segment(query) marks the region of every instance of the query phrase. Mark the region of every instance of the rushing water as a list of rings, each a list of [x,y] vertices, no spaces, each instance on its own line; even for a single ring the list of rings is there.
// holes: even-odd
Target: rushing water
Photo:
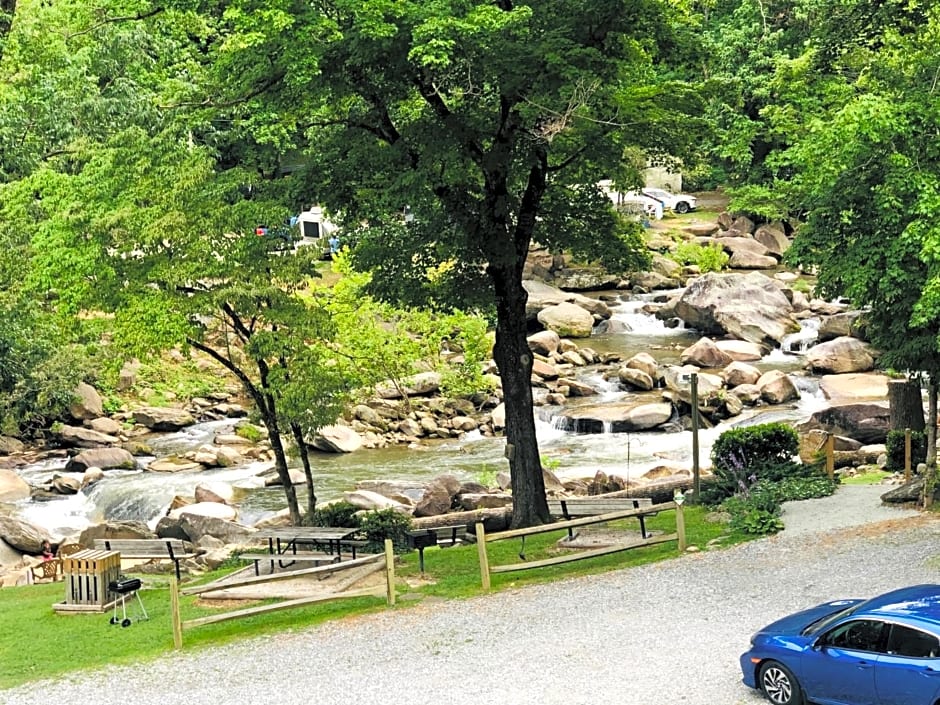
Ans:
[[[137,519],[155,523],[164,513],[175,495],[191,496],[196,485],[206,481],[223,481],[245,489],[239,496],[240,518],[249,524],[285,506],[281,487],[257,488],[257,474],[268,466],[255,462],[243,466],[170,474],[108,469],[104,479],[76,495],[48,501],[24,501],[16,507],[21,517],[62,537],[78,531],[90,524],[106,519]],[[433,442],[410,448],[400,446],[342,454],[313,453],[313,460],[318,500],[336,499],[362,480],[426,481],[442,473],[452,473],[462,480],[491,478],[497,471],[508,470],[503,438],[487,438],[475,432],[459,440]],[[657,465],[692,467],[692,432],[665,432],[577,434],[558,429],[553,418],[559,407],[537,408],[537,435],[542,456],[561,478],[591,477],[597,472],[636,478]],[[700,337],[695,331],[669,327],[642,310],[646,300],[624,301],[614,307],[609,329],[583,343],[600,352],[617,352],[625,359],[640,351],[650,352],[662,364],[678,364],[680,351]],[[786,420],[801,421],[824,404],[815,379],[797,373],[792,376],[803,396],[798,403],[747,410],[741,416],[715,428],[699,431],[700,461],[706,465],[712,443],[727,425]],[[234,420],[207,422],[154,439],[151,444],[157,456],[175,455],[211,442],[215,435],[232,431]],[[588,403],[622,400],[631,395],[589,368],[581,377],[601,392]],[[56,473],[64,474],[64,459],[54,459],[26,467],[19,472],[32,485],[42,485]],[[798,373],[803,358],[776,351],[756,365],[763,369],[776,368]],[[142,468],[153,459],[142,458]],[[297,487],[304,502],[303,488]]]

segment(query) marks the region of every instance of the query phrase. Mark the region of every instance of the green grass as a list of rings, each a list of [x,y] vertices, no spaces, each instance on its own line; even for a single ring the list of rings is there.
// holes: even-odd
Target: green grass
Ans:
[[[129,664],[156,658],[173,650],[168,577],[146,575],[140,595],[151,619],[137,622],[137,599],[128,599],[128,613],[134,620],[129,629],[108,623],[112,614],[55,614],[51,604],[63,601],[65,588],[62,582],[3,589],[0,593],[0,688],[7,688],[44,678],[116,664]],[[255,636],[307,627],[327,621],[387,609],[383,598],[365,597],[297,608],[189,629],[183,633],[185,651]],[[419,577],[416,553],[404,555],[396,569],[398,594],[409,598],[400,600],[394,609],[405,609],[421,600],[409,599],[421,595],[453,600],[482,594],[476,545],[425,550],[425,574],[410,587],[408,581]],[[492,575],[492,591],[615,570],[678,557],[676,544],[672,542],[536,570]],[[705,522],[705,510],[698,507],[685,507],[687,543],[703,548],[711,541],[721,538],[721,545],[729,545],[753,538],[729,533],[725,525]],[[558,554],[555,542],[566,533],[562,531],[527,537],[524,550],[529,561]],[[488,544],[490,565],[519,562],[520,538]],[[218,608],[200,606],[196,597],[181,596],[182,620],[221,612]],[[648,529],[670,533],[675,532],[674,513],[669,511],[647,520]],[[637,531],[634,519],[616,523],[632,535]],[[198,579],[200,583],[215,579],[229,571],[219,570]]]
[[[845,476],[841,478],[841,484],[848,485],[864,485],[879,484],[884,479],[891,476],[891,472],[876,470],[878,471],[860,473],[854,476]]]

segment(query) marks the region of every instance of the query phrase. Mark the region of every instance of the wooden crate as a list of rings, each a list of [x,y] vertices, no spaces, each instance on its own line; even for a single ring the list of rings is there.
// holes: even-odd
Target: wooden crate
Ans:
[[[120,579],[120,553],[116,551],[86,549],[62,558],[62,565],[65,587],[65,601],[52,606],[58,612],[103,612],[111,608],[120,596],[109,590],[109,584]]]

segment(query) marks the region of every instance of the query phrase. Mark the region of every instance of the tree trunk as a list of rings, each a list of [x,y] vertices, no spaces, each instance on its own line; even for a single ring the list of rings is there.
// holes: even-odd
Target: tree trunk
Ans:
[[[489,270],[496,292],[497,323],[494,355],[501,377],[506,414],[506,453],[510,466],[513,501],[512,528],[532,526],[550,522],[534,421],[531,382],[533,359],[527,340],[525,309],[527,294],[522,285],[521,262],[517,273],[512,266],[490,265]]]
[[[304,439],[304,435],[303,431],[298,424],[292,423],[290,427],[296,445],[298,449],[298,453],[303,467],[308,494],[306,516],[311,517],[316,508],[317,498],[315,493],[314,480],[310,463],[309,452]]]
[[[292,525],[301,525],[302,517],[300,512],[296,492],[290,477],[286,454],[280,434],[273,398],[269,395],[265,395],[260,399],[255,400],[261,415],[262,422],[268,432],[272,450],[275,457],[275,468],[284,490]]]
[[[937,447],[938,397],[938,386],[933,376],[931,376],[928,382],[928,417],[926,431],[927,452],[926,461],[928,472],[936,472]]]
[[[923,431],[925,426],[923,403],[920,383],[916,380],[891,380],[888,385],[888,394],[890,417],[890,429],[902,431],[909,428],[913,431]]]

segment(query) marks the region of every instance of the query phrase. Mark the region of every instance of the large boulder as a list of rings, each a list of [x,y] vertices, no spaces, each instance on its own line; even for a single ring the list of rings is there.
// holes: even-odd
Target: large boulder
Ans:
[[[555,331],[549,330],[543,330],[528,336],[527,341],[531,350],[536,353],[543,355],[551,355],[558,351],[561,343],[561,339]]]
[[[247,543],[251,536],[256,530],[252,528],[227,519],[190,512],[184,510],[179,517],[179,527],[189,538],[192,542],[196,543],[206,536],[211,536],[219,539],[227,544]]]
[[[720,335],[725,334],[770,348],[777,346],[786,334],[796,332],[800,326],[793,316],[791,303],[772,279],[758,272],[746,274],[725,274],[709,273],[692,281],[676,303],[674,312],[688,325],[707,335]]]
[[[680,361],[682,365],[690,364],[704,368],[714,368],[723,367],[727,365],[732,361],[731,357],[724,352],[708,337],[702,337],[697,342],[683,350],[680,354]]]
[[[120,438],[97,431],[91,428],[63,425],[55,431],[58,443],[62,446],[67,447],[95,448],[103,446],[116,445],[120,443]]]
[[[360,449],[362,445],[362,437],[354,430],[347,426],[336,424],[323,427],[317,430],[313,435],[310,443],[317,449],[325,452],[340,453],[350,453]]]
[[[110,436],[117,436],[122,430],[122,425],[116,420],[106,417],[100,417],[85,422],[85,426],[96,432]]]
[[[169,512],[168,516],[175,518],[181,518],[185,515],[189,515],[203,517],[208,517],[230,521],[234,521],[237,517],[237,510],[233,507],[215,502],[210,501],[208,502],[199,502],[180,507]]]
[[[105,522],[87,527],[81,532],[78,543],[86,547],[93,547],[95,539],[152,539],[156,536],[143,521],[118,521],[110,520]]]
[[[185,472],[203,469],[202,464],[194,460],[176,456],[169,456],[162,458],[156,459],[149,463],[146,468],[149,472],[170,473]]]
[[[777,404],[801,398],[799,392],[790,377],[785,373],[780,370],[770,370],[762,375],[755,384],[761,392],[761,396],[763,400],[771,404]]]
[[[225,504],[231,504],[234,497],[234,490],[232,486],[226,482],[216,481],[203,481],[196,485],[194,489],[194,496],[196,503],[209,502],[215,502]]]
[[[404,397],[425,396],[436,393],[440,389],[441,381],[440,373],[429,371],[420,373],[395,381],[386,381],[376,385],[376,395],[383,399],[399,399]]]
[[[15,549],[22,552],[36,555],[41,553],[43,542],[52,540],[51,536],[43,529],[21,519],[0,514],[0,538]]]
[[[856,310],[837,313],[821,317],[818,333],[818,340],[823,343],[841,337],[852,337],[864,339],[863,331],[864,325],[864,312]]]
[[[755,241],[759,242],[766,247],[769,253],[779,258],[789,249],[791,243],[787,237],[781,223],[772,223],[770,224],[764,224],[756,228],[753,236]]]
[[[172,432],[194,424],[196,420],[189,412],[182,409],[159,407],[147,407],[138,409],[133,412],[133,418],[135,422],[144,426],[153,431]]]
[[[0,456],[5,455],[10,455],[23,452],[25,449],[25,445],[17,439],[12,437],[0,435]]]
[[[858,339],[846,336],[842,336],[830,341],[818,344],[809,350],[806,356],[806,364],[814,373],[835,374],[858,372],[866,372],[874,369],[874,358],[868,345]]]
[[[547,329],[554,331],[561,337],[582,338],[590,337],[594,324],[594,318],[592,314],[577,304],[563,302],[541,310],[537,316],[538,321]]]
[[[841,403],[847,401],[869,399],[886,399],[888,392],[888,377],[879,373],[848,373],[833,375],[825,375],[820,379],[819,386],[825,398]]]
[[[728,387],[731,388],[745,384],[756,385],[762,374],[756,367],[737,361],[733,361],[722,370],[721,375]]]
[[[729,356],[733,361],[746,362],[753,362],[761,360],[764,355],[764,350],[760,345],[750,342],[742,340],[736,340],[725,339],[715,341],[715,345],[723,352]]]
[[[77,421],[88,420],[103,416],[103,402],[99,393],[89,384],[83,382],[78,384],[74,392],[75,397],[69,408],[69,415]]]
[[[650,430],[662,425],[672,417],[674,407],[668,402],[647,403],[634,401],[632,402],[613,402],[601,404],[580,406],[566,409],[560,415],[567,420],[567,425],[571,430],[582,433],[627,432]]]
[[[14,502],[29,498],[31,493],[29,484],[13,471],[6,469],[0,469],[0,502]]]
[[[644,373],[655,381],[659,376],[659,367],[657,362],[653,356],[645,352],[634,354],[624,365],[625,367],[638,370]]]
[[[813,413],[809,420],[800,426],[801,431],[820,429],[838,435],[854,439],[866,445],[885,442],[890,425],[890,416],[887,404],[873,403],[853,403],[833,406]]]
[[[649,391],[653,389],[655,385],[653,379],[646,373],[638,369],[625,366],[618,369],[618,378],[623,385],[631,389],[636,389],[642,391]]]
[[[138,466],[136,460],[130,452],[122,448],[110,447],[108,448],[98,448],[86,449],[69,459],[65,468],[67,472],[83,472],[87,469],[93,467],[104,469],[134,469]]]
[[[461,483],[454,475],[441,475],[431,480],[426,487],[424,494],[415,506],[414,513],[416,517],[434,516],[447,513],[453,505],[456,496],[460,489]]]
[[[399,512],[407,514],[411,511],[409,507],[402,503],[375,492],[367,490],[354,490],[343,494],[345,500],[360,509],[367,510],[371,510],[394,509]]]

